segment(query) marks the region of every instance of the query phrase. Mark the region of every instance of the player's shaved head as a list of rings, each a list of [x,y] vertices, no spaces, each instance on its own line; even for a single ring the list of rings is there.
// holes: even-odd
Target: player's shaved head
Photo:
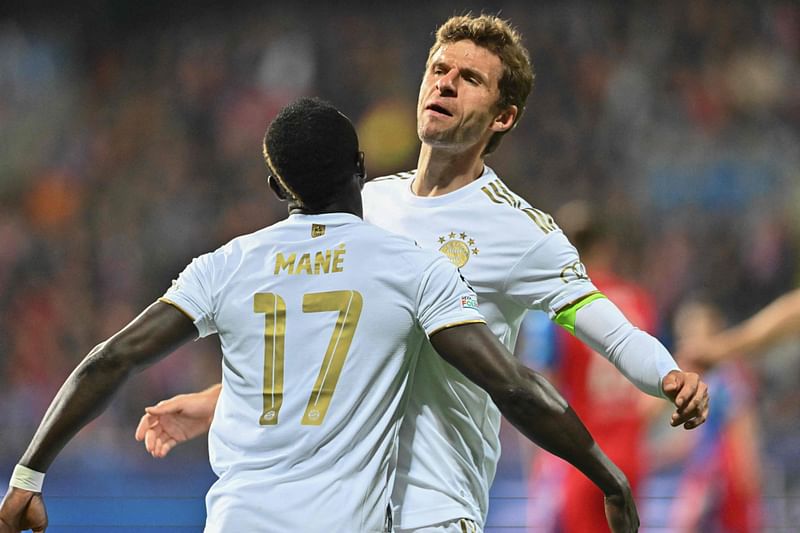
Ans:
[[[265,160],[272,176],[296,203],[311,208],[323,204],[331,197],[335,195],[344,183],[362,170],[357,134],[350,120],[331,104],[317,98],[301,98],[282,109],[270,125],[264,139],[263,146]]]

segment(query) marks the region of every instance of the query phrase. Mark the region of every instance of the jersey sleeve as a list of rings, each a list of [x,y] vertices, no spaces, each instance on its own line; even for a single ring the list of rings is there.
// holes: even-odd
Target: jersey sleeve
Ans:
[[[506,292],[529,309],[537,309],[547,312],[551,319],[560,311],[597,290],[587,275],[586,268],[581,262],[577,251],[562,232],[558,231],[549,234],[524,253],[511,270],[506,281]]]
[[[214,302],[213,289],[214,252],[196,258],[184,269],[166,292],[159,300],[177,307],[193,321],[201,338],[217,332],[213,317]]]
[[[574,322],[574,333],[580,340],[605,357],[632,383],[642,391],[652,396],[665,397],[661,385],[663,379],[669,372],[680,369],[666,348],[655,338],[631,324],[618,308],[606,298],[599,298],[582,307],[576,312]]]
[[[449,327],[470,323],[486,323],[478,308],[477,297],[456,268],[450,261],[443,257],[437,257],[424,272],[418,289],[417,300],[417,319],[428,336],[436,332]]]

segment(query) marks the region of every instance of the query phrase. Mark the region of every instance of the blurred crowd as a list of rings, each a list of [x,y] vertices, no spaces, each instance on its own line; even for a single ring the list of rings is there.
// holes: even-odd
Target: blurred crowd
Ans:
[[[416,165],[415,104],[420,75],[437,25],[456,12],[499,12],[520,30],[531,53],[537,78],[522,122],[487,161],[513,189],[538,208],[553,213],[570,200],[584,199],[600,207],[621,240],[613,268],[652,292],[659,319],[655,333],[670,347],[674,317],[685,301],[700,294],[719,308],[723,321],[737,322],[798,283],[800,266],[800,4],[789,0],[755,1],[712,0],[564,2],[435,2],[392,4],[227,2],[223,7],[96,0],[79,8],[35,2],[0,7],[0,413],[0,464],[13,464],[60,383],[84,354],[159,296],[191,258],[283,217],[286,209],[267,193],[260,144],[266,125],[282,105],[302,94],[329,98],[358,124],[370,176],[411,169]],[[135,379],[111,408],[67,451],[76,460],[109,456],[113,461],[146,460],[143,454],[113,454],[133,446],[132,433],[143,406],[174,393],[203,387],[219,379],[219,349],[213,340],[195,343]],[[800,368],[797,342],[754,369],[750,389],[757,415],[765,483],[776,494],[800,499]]]

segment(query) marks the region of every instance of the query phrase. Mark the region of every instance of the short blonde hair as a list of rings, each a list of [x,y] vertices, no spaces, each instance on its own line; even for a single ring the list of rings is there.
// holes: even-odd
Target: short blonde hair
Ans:
[[[477,45],[487,49],[499,57],[503,66],[503,73],[498,83],[500,95],[497,105],[499,110],[514,105],[518,107],[518,113],[511,128],[505,132],[494,133],[483,153],[487,155],[496,149],[503,135],[515,126],[522,114],[529,94],[533,86],[534,74],[528,51],[522,43],[522,37],[509,23],[493,15],[485,15],[475,16],[469,14],[451,17],[436,30],[436,40],[430,49],[427,62],[429,63],[433,55],[444,45],[462,40],[471,40]]]

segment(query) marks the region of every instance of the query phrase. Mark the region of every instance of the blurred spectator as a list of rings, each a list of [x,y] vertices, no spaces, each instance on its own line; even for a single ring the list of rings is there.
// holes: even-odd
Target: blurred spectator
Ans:
[[[742,323],[723,331],[718,331],[713,335],[697,339],[693,342],[685,344],[680,353],[681,358],[693,364],[708,367],[742,356],[755,358],[767,353],[768,349],[792,337],[800,337],[800,289],[795,289],[777,299]]]

